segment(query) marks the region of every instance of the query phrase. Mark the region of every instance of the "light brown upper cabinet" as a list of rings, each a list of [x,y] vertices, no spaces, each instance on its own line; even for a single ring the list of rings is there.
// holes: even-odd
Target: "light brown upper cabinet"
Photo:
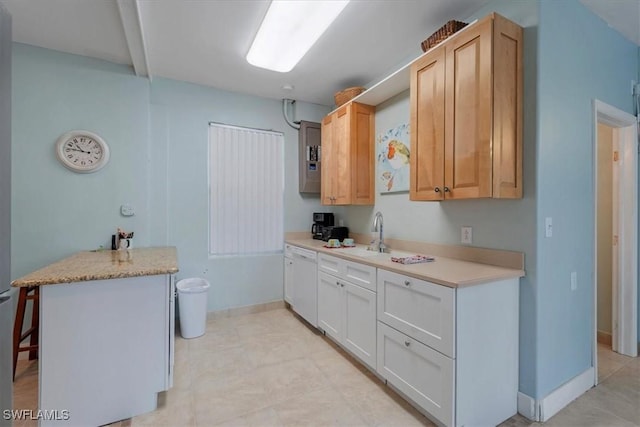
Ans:
[[[373,205],[375,200],[374,187],[374,132],[375,107],[353,102],[349,102],[323,119],[321,140],[322,152],[321,194],[322,205]]]
[[[522,28],[495,12],[471,25],[427,53],[412,64],[410,72],[410,136],[411,140],[410,175],[410,200],[434,200],[480,198],[522,198]]]

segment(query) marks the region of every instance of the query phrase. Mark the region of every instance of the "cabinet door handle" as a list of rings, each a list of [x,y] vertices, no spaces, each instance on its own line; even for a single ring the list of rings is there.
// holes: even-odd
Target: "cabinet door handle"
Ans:
[[[411,284],[412,283],[408,280],[405,280],[404,282],[405,286],[410,286]]]
[[[410,346],[410,342],[409,341],[405,341],[404,343],[406,347],[409,347]]]
[[[437,194],[438,193],[440,192],[440,188],[439,187],[435,187],[434,190]]]
[[[450,192],[450,189],[449,188],[445,186],[444,188],[444,192]]]

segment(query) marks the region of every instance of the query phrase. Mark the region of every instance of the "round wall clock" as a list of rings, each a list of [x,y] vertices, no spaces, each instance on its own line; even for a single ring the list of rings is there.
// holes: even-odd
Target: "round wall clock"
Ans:
[[[88,173],[95,172],[102,168],[107,164],[110,154],[108,145],[102,138],[95,133],[83,130],[74,130],[61,135],[56,142],[56,154],[60,162],[66,167],[74,172],[83,173]]]

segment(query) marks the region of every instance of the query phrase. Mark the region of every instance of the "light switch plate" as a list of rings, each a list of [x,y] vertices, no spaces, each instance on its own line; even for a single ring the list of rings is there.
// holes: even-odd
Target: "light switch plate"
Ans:
[[[122,204],[120,210],[122,216],[133,216],[135,215],[135,211],[133,207],[132,206],[127,204]]]

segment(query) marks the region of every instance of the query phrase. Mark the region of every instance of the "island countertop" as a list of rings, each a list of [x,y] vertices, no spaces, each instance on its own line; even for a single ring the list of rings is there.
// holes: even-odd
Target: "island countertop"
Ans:
[[[177,251],[175,247],[153,247],[149,248],[136,248],[129,250],[112,250],[86,251],[80,252],[28,274],[12,282],[13,287],[39,286],[66,283],[155,275],[172,274],[178,272]]]

